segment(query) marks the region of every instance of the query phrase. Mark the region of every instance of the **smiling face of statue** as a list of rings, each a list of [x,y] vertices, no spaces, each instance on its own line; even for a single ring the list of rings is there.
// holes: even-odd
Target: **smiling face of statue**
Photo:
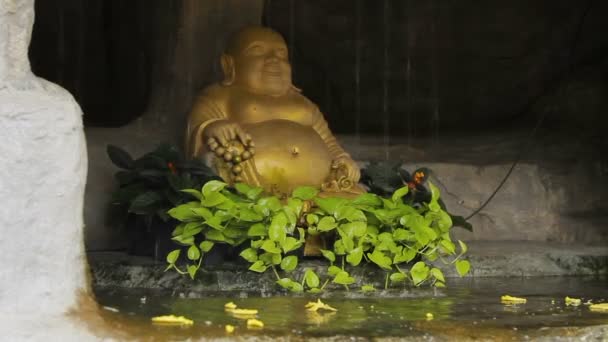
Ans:
[[[287,93],[292,84],[291,75],[291,67],[289,63],[287,46],[281,35],[270,29],[259,27],[252,27],[240,31],[233,39],[222,62],[226,74],[232,72],[232,75],[226,75],[232,77],[232,84],[244,87],[253,93],[272,96],[281,96]],[[230,57],[230,62],[224,60],[226,56]]]

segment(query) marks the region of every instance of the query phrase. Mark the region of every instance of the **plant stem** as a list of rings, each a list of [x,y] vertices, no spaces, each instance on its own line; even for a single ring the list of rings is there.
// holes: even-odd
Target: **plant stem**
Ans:
[[[390,273],[386,273],[385,282],[385,290],[389,289],[388,288],[389,274]]]
[[[324,283],[320,289],[321,290],[323,290],[325,286],[329,283],[330,279],[328,278]]]
[[[348,285],[344,285],[345,288],[347,292],[349,292],[349,288]]]
[[[342,269],[344,272],[345,268],[345,256],[342,256]]]
[[[274,265],[271,265],[271,267],[278,281],[279,280],[281,279]]]

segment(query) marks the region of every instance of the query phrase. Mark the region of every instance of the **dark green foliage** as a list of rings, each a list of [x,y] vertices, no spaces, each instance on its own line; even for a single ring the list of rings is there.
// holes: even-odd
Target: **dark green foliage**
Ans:
[[[169,144],[161,144],[155,150],[135,159],[126,151],[116,146],[108,145],[107,150],[108,155],[113,164],[122,169],[114,175],[119,187],[113,192],[110,209],[110,214],[114,224],[124,224],[129,215],[145,216],[145,222],[150,222],[154,219],[159,219],[166,222],[171,218],[166,214],[170,208],[185,203],[192,197],[180,190],[190,188],[199,188],[208,181],[215,179],[219,179],[212,170],[201,161],[197,160],[187,161],[176,146]]]

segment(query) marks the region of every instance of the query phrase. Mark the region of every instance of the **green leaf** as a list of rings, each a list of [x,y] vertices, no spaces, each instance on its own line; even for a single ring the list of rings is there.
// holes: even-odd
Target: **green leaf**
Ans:
[[[205,234],[205,239],[219,242],[225,242],[226,240],[225,236],[220,231],[211,229],[213,230],[208,230]]]
[[[348,200],[341,198],[330,197],[328,198],[318,198],[318,197],[314,199],[315,204],[321,209],[321,210],[330,215],[334,215],[337,209],[341,206],[348,202]]]
[[[275,215],[272,220],[268,231],[268,235],[271,240],[279,242],[281,245],[285,240],[286,236],[286,232],[287,218],[282,212]]]
[[[340,240],[336,240],[334,243],[334,253],[338,255],[345,255],[346,253],[345,247],[343,242],[340,238]]]
[[[152,191],[148,191],[134,198],[131,203],[129,208],[129,212],[136,213],[141,213],[142,211],[146,212],[146,209],[157,204],[161,203],[163,199],[159,193]]]
[[[428,184],[428,185],[430,189],[432,198],[431,199],[432,202],[437,201],[440,197],[440,191],[433,183],[429,181]]]
[[[190,211],[195,214],[195,215],[203,218],[206,220],[208,220],[213,217],[213,214],[209,209],[202,207],[198,208],[190,208]]]
[[[277,279],[276,283],[283,288],[287,289],[291,289],[293,282],[294,281],[289,278],[282,278],[278,280]]]
[[[267,252],[272,253],[281,253],[281,251],[276,245],[275,241],[269,240],[265,240],[261,247],[261,248]]]
[[[260,273],[262,273],[266,271],[267,267],[264,263],[265,262],[259,260],[255,262],[249,267],[249,270]]]
[[[338,221],[339,220],[345,219],[350,222],[363,221],[367,221],[367,217],[365,215],[362,210],[357,209],[353,207],[344,205],[344,206],[339,207],[336,211],[334,215]]]
[[[463,241],[459,240],[458,240],[461,250],[461,255],[466,253],[468,251],[468,247],[467,246]]]
[[[303,186],[295,189],[292,194],[292,197],[297,198],[303,200],[309,200],[313,199],[318,193],[320,191],[316,188],[308,186]]]
[[[304,276],[304,278],[306,285],[310,288],[318,288],[320,284],[320,280],[316,273],[311,269],[306,269]]]
[[[227,201],[227,199],[225,196],[218,192],[210,192],[207,196],[206,194],[204,198],[201,202],[202,205],[206,207],[215,207]]]
[[[362,259],[363,255],[363,251],[362,247],[358,247],[350,251],[350,252],[346,257],[346,261],[353,266],[358,266],[360,263]]]
[[[296,239],[292,237],[287,237],[284,242],[281,246],[285,254],[300,247],[301,245],[301,243]]]
[[[379,266],[384,269],[391,270],[392,261],[391,258],[385,255],[380,251],[376,249],[371,253],[367,253],[368,258],[373,262]]]
[[[290,234],[292,234],[295,228],[297,222],[297,218],[292,208],[288,207],[284,207],[282,212],[286,215],[288,226],[287,224],[286,231]]]
[[[190,265],[187,267],[187,271],[192,280],[194,280],[196,274],[198,270],[198,267],[195,265]]]
[[[246,260],[251,263],[256,262],[258,259],[257,251],[255,249],[251,248],[246,248],[248,249],[243,250],[239,255]]]
[[[251,209],[247,208],[241,208],[239,215],[240,220],[250,222],[259,222],[259,221],[263,220],[264,216]]]
[[[417,253],[416,249],[404,248],[401,253],[394,256],[393,263],[396,264],[404,262],[408,262],[412,260],[413,260]]]
[[[321,218],[322,219],[318,222],[317,229],[320,231],[325,232],[330,231],[336,228],[337,224],[334,218],[330,216],[328,216]]]
[[[353,205],[357,205],[368,206],[377,207],[382,205],[382,201],[379,199],[377,195],[369,193],[364,193],[355,198],[352,203]]]
[[[190,245],[194,244],[194,237],[192,236],[185,237],[181,235],[179,235],[174,237],[171,239],[183,245],[189,246]]]
[[[407,195],[409,191],[409,187],[407,185],[396,190],[393,194],[391,198],[392,202],[396,202],[400,201],[403,196]]]
[[[200,201],[201,199],[202,201],[203,196],[201,192],[195,189],[184,189],[179,191],[186,193],[187,193],[191,195]]]
[[[328,267],[328,275],[332,276],[336,276],[338,273],[342,272],[342,269],[336,266],[333,265]]]
[[[204,184],[202,188],[202,193],[206,199],[209,196],[214,193],[218,193],[222,190],[227,186],[227,184],[221,181],[215,180],[211,180]]]
[[[319,222],[319,218],[317,215],[313,214],[307,214],[306,217],[306,221],[309,226],[317,224]]]
[[[362,285],[361,287],[361,291],[365,293],[373,292],[377,291],[376,290],[374,286],[369,284],[367,285]]]
[[[248,237],[266,236],[267,234],[267,229],[265,225],[261,223],[256,223],[250,227],[247,233]]]
[[[253,187],[244,183],[236,183],[234,186],[238,193],[242,194],[250,200],[256,200],[259,195],[263,192],[263,188],[259,187]]]
[[[214,245],[214,242],[208,241],[202,241],[199,246],[201,250],[201,251],[206,253],[210,251]]]
[[[444,282],[443,282],[438,281],[434,283],[434,286],[438,288],[442,288],[446,287]]]
[[[334,283],[342,285],[349,285],[354,283],[355,279],[349,275],[349,273],[345,271],[340,271],[335,277],[333,280]]]
[[[414,285],[418,285],[429,277],[429,268],[424,262],[420,261],[413,265],[410,271]]]
[[[196,245],[193,245],[189,247],[187,251],[187,255],[188,259],[193,260],[197,260],[199,259],[201,255],[200,251]]]
[[[314,294],[320,293],[323,291],[319,288],[311,288],[306,292]]]
[[[367,230],[367,223],[365,222],[351,222],[349,223],[341,224],[340,229],[346,233],[348,237],[353,238],[351,237],[355,237],[359,238],[362,237],[366,234]]]
[[[327,259],[332,263],[335,262],[336,256],[335,258],[335,254],[332,251],[328,250],[320,249],[321,252],[323,256]]]
[[[177,250],[174,250],[169,253],[168,254],[166,258],[167,263],[172,264],[174,264],[177,260],[178,259],[181,252],[181,250],[179,249],[175,249]]]
[[[116,146],[112,145],[107,145],[106,151],[109,157],[113,164],[120,168],[125,169],[134,169],[134,161],[130,154],[124,150]]]
[[[296,267],[298,263],[298,258],[295,256],[291,255],[282,259],[280,266],[283,270],[288,272],[293,271]]]
[[[221,217],[217,216],[214,216],[209,219],[205,221],[205,224],[214,229],[220,231],[224,230],[226,228],[221,224],[222,220]]]
[[[410,231],[400,228],[398,229],[396,229],[393,233],[393,239],[396,241],[408,241],[413,235]]]
[[[431,271],[431,273],[436,280],[441,282],[445,283],[445,279],[443,273],[440,269],[436,268],[432,268]]]
[[[469,261],[465,260],[459,260],[457,261],[456,262],[456,269],[458,273],[461,277],[465,275],[469,272],[470,269],[470,265]]]
[[[274,196],[269,196],[271,197],[266,197],[259,199],[257,203],[258,205],[271,211],[271,212],[275,212],[281,210],[282,206],[278,198]]]
[[[305,231],[303,228],[298,227],[297,229],[299,234],[299,241],[300,243],[304,243],[305,241],[306,232]]]
[[[404,273],[398,272],[394,273],[392,273],[389,278],[391,281],[392,282],[396,283],[403,282],[407,279],[407,277]]]
[[[303,201],[295,198],[288,198],[287,203],[287,207],[288,207],[293,211],[295,215],[299,217],[301,213],[303,205]]]
[[[441,240],[440,245],[445,249],[447,253],[452,254],[456,253],[455,252],[455,244],[448,240]]]
[[[302,285],[300,283],[296,282],[292,282],[290,289],[292,292],[299,293],[304,291],[304,289]]]

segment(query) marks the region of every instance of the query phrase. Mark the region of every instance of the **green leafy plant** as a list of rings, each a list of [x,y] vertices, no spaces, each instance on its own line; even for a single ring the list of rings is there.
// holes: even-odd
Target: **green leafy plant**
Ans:
[[[126,151],[114,145],[107,145],[107,154],[114,165],[122,170],[115,173],[114,177],[118,184],[118,188],[112,193],[110,217],[116,224],[124,224],[127,220],[129,215],[135,215],[144,219],[149,225],[154,218],[166,222],[171,219],[167,212],[170,208],[186,202],[190,200],[190,196],[180,190],[187,188],[199,188],[208,181],[214,179],[219,179],[212,170],[200,161],[186,161],[183,155],[176,146],[169,144],[161,144],[155,150],[135,159]]]
[[[167,257],[167,270],[171,269],[194,278],[206,253],[217,244],[242,245],[243,249],[239,256],[250,263],[249,270],[260,273],[272,271],[276,277],[278,285],[293,292],[321,292],[329,282],[347,289],[357,281],[348,271],[363,264],[373,264],[385,271],[384,288],[397,284],[446,286],[443,272],[430,263],[437,261],[454,264],[461,277],[469,271],[470,265],[463,257],[467,249],[465,242],[458,241],[458,246],[450,239],[451,217],[439,205],[440,190],[430,183],[430,197],[427,202],[408,204],[404,202],[410,190],[408,186],[398,188],[388,197],[367,193],[352,199],[318,197],[318,190],[311,187],[301,187],[295,190],[290,197],[282,201],[278,197],[265,195],[261,189],[238,183],[233,190],[221,181],[209,181],[200,190],[194,189],[182,190],[192,197],[192,201],[177,206],[167,212],[170,216],[181,222],[173,232],[173,240],[184,247],[171,251]],[[333,242],[332,248],[320,251],[328,261],[327,276],[323,280],[313,269],[306,269],[300,280],[291,276],[299,263],[298,250],[302,248],[308,234],[320,235]],[[365,285],[361,291],[373,292],[374,286]],[[177,262],[183,254],[186,267]]]

